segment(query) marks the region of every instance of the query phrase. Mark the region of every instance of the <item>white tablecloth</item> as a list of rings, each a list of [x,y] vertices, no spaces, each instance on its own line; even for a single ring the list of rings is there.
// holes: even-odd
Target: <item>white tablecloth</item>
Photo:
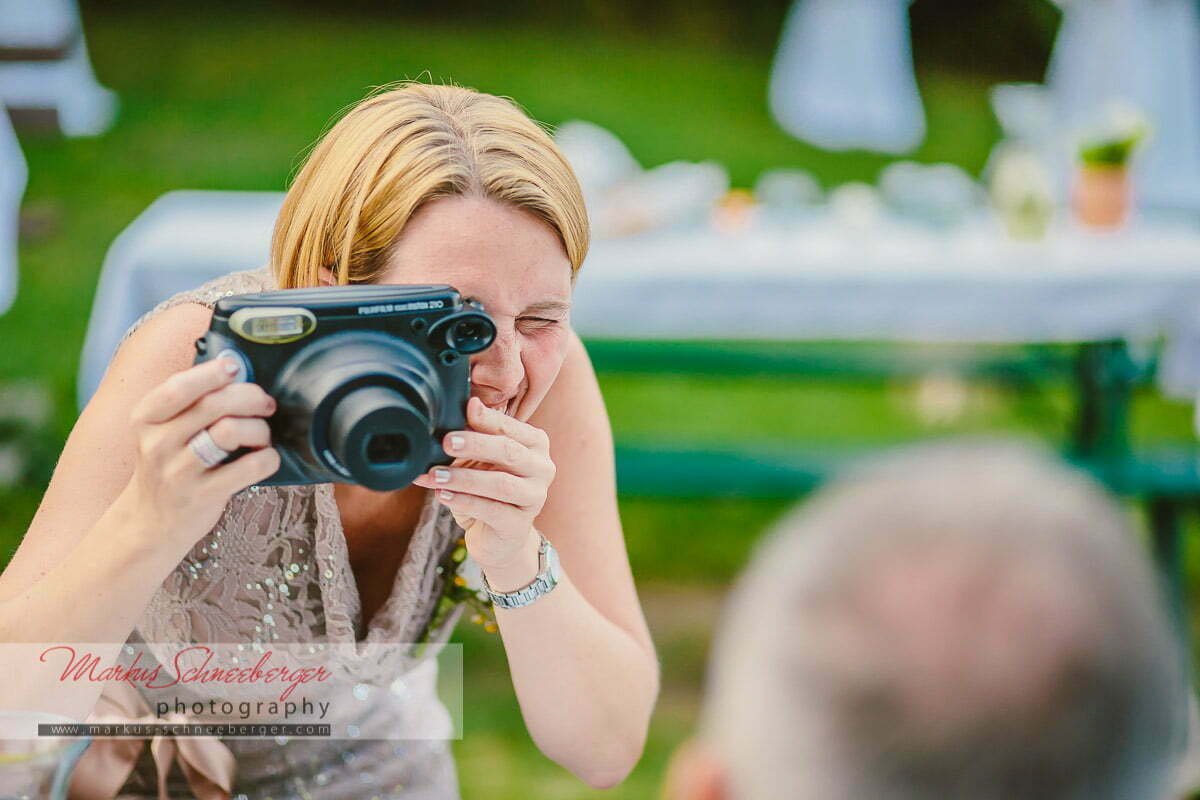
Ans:
[[[858,228],[817,216],[787,226],[750,227],[734,235],[706,229],[667,231],[595,242],[578,280],[572,316],[575,329],[584,337],[661,338],[863,339],[992,343],[1066,342],[1167,337],[1168,348],[1159,372],[1162,385],[1171,395],[1193,398],[1200,387],[1200,235],[1196,226],[1136,224],[1123,233],[1097,235],[1063,227],[1042,243],[1010,242],[985,218],[946,234],[889,221]],[[272,225],[283,196],[278,193],[180,192],[163,195],[123,232],[111,248],[103,268],[80,367],[78,395],[81,408],[93,392],[120,337],[137,316],[168,295],[225,272],[266,264]]]

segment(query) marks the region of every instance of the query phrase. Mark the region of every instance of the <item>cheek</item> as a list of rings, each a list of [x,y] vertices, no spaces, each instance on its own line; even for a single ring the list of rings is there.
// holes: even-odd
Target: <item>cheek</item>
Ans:
[[[517,416],[525,421],[534,412],[551,387],[560,370],[565,358],[569,341],[567,329],[563,329],[555,333],[532,337],[522,346],[522,361],[525,373],[525,396],[521,401]]]

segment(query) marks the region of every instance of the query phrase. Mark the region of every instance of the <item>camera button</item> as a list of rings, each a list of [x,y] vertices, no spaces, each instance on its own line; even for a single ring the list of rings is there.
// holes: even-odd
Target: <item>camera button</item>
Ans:
[[[228,357],[234,360],[239,365],[239,369],[234,378],[234,382],[245,382],[249,380],[249,365],[244,355],[240,352],[231,348],[227,348],[222,350],[217,354],[216,358]]]

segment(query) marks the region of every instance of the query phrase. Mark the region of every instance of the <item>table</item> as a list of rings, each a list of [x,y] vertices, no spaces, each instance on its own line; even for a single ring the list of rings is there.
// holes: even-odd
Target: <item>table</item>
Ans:
[[[1092,234],[1064,226],[1043,244],[1008,241],[987,219],[978,219],[952,232],[941,233],[897,222],[861,230],[814,214],[785,230],[749,228],[734,235],[706,229],[686,229],[596,241],[578,278],[572,323],[584,338],[669,339],[828,339],[991,343],[1145,341],[1164,336],[1167,342],[1156,376],[1167,396],[1192,399],[1200,392],[1200,225],[1140,225],[1120,234]],[[78,399],[81,408],[95,388],[117,340],[137,316],[168,295],[229,271],[259,266],[267,261],[272,225],[284,195],[276,192],[174,191],[161,196],[117,237],[104,262],[81,364]]]
[[[989,343],[1061,342],[1078,344],[1074,366],[1081,404],[1071,453],[1117,490],[1144,496],[1150,508],[1159,557],[1169,562],[1178,585],[1179,512],[1184,501],[1200,495],[1200,477],[1193,459],[1166,466],[1138,462],[1130,451],[1125,424],[1131,392],[1149,373],[1131,354],[1130,344],[1165,338],[1166,348],[1154,373],[1167,394],[1194,398],[1200,387],[1200,232],[1194,224],[1139,222],[1121,234],[1093,234],[1061,224],[1044,243],[1022,243],[1005,239],[987,218],[976,218],[952,231],[939,232],[896,220],[876,220],[869,225],[814,213],[783,226],[751,226],[732,234],[697,227],[595,242],[577,283],[572,322],[601,366],[626,363],[635,351],[625,344],[605,350],[606,340],[865,340]],[[94,390],[120,336],[139,315],[170,294],[233,270],[265,264],[273,221],[283,198],[281,193],[179,191],[161,196],[116,239],[105,260],[80,365],[78,396],[81,409]],[[786,492],[788,465],[755,455],[691,453],[702,474],[760,476],[785,476],[769,485]],[[649,357],[641,350],[643,368],[679,368],[679,349]],[[692,348],[691,364],[711,369],[713,354]],[[771,369],[787,369],[787,360],[775,360]]]
[[[1080,403],[1068,455],[1116,490],[1144,498],[1149,515],[1155,555],[1165,571],[1177,611],[1183,611],[1181,511],[1200,494],[1200,473],[1194,452],[1135,455],[1128,439],[1129,406],[1135,385],[1152,377],[1166,396],[1194,400],[1200,391],[1200,230],[1196,223],[1139,221],[1123,232],[1098,234],[1060,223],[1044,243],[1017,242],[1002,236],[993,221],[979,217],[952,231],[938,232],[894,221],[862,226],[816,214],[781,231],[746,229],[734,236],[707,229],[631,237],[596,244],[579,278],[573,322],[582,336],[636,339],[884,340],[893,342],[1074,343],[1077,347],[1073,370]],[[766,478],[754,464],[732,458],[710,465],[714,473],[727,475],[749,470],[755,481]],[[1166,345],[1156,365],[1134,357],[1129,346],[1164,338]],[[648,358],[645,369],[671,368],[668,360]],[[661,461],[642,473],[661,471]],[[787,369],[777,360],[769,369]]]

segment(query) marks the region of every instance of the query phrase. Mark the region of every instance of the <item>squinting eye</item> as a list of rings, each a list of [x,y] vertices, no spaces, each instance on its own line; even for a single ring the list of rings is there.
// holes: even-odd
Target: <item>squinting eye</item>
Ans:
[[[533,317],[524,317],[519,320],[525,322],[535,323],[537,327],[549,327],[558,324],[559,320]]]

